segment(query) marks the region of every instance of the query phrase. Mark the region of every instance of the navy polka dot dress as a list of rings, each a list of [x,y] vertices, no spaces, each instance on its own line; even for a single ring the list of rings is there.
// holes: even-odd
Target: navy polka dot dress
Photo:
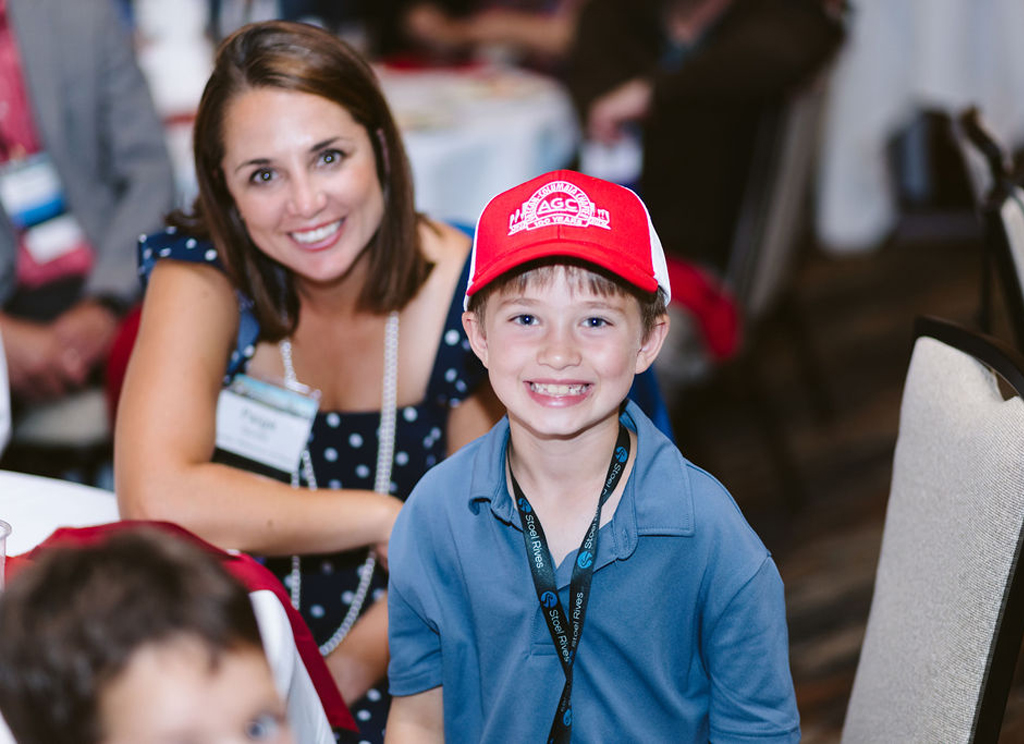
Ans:
[[[446,426],[448,412],[474,391],[486,372],[471,351],[461,323],[462,293],[469,271],[468,260],[450,306],[425,397],[418,405],[398,408],[391,492],[404,500],[421,476],[444,457],[447,451]],[[373,489],[378,446],[379,412],[320,411],[314,420],[309,448],[319,488]],[[326,555],[304,555],[301,560],[301,613],[319,645],[327,641],[345,617],[358,584],[367,553],[366,549]],[[140,240],[140,274],[145,282],[157,260],[168,258],[222,266],[212,244],[182,235],[170,230]],[[380,688],[371,689],[364,698],[349,705],[361,729],[360,736],[344,741],[381,742],[390,698],[383,680]],[[224,381],[243,371],[252,355],[260,332],[248,299],[239,295],[241,317],[237,341]],[[363,612],[386,590],[387,575],[377,567]],[[266,559],[266,565],[289,587],[291,560],[287,558]]]

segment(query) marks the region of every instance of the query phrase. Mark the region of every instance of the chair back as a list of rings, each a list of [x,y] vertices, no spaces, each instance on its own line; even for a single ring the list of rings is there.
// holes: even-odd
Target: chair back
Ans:
[[[904,388],[889,499],[869,619],[844,724],[842,743],[883,742],[996,743],[1024,628],[1024,588],[1019,567],[1024,516],[1024,357],[1000,340],[934,319],[921,319]]]
[[[1006,307],[1015,343],[1018,349],[1024,350],[1024,191],[1018,185],[1007,184],[1003,187],[995,188],[981,210],[986,246],[996,271]]]
[[[981,324],[984,331],[991,331],[991,273],[994,268],[1006,306],[1015,344],[1024,351],[1024,192],[1014,180],[1011,158],[985,126],[978,109],[971,108],[962,113],[954,124],[953,131],[975,195],[977,210],[984,232],[984,255],[981,300]]]
[[[959,117],[952,122],[952,136],[961,154],[961,158],[976,203],[982,204],[996,185],[1003,182],[1011,171],[1011,164],[1007,154],[988,130],[983,122],[980,111],[975,107],[970,107],[961,113]]]
[[[748,323],[755,322],[771,310],[777,298],[786,288],[806,224],[808,201],[827,82],[827,72],[786,102],[780,110],[765,115],[761,121],[751,170],[734,234],[725,280],[737,299]]]

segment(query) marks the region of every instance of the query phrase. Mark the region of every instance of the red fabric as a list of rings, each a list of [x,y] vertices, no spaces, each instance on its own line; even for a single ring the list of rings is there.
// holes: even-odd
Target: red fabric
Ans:
[[[141,315],[141,304],[137,305],[122,319],[109,352],[105,374],[105,389],[108,412],[110,422],[116,422],[116,415],[121,389],[123,385],[127,367],[138,331]]]
[[[710,354],[715,361],[725,361],[738,351],[741,335],[741,323],[740,312],[734,299],[715,277],[692,264],[668,255],[666,259],[672,291],[671,302],[687,309],[697,322]]]
[[[228,553],[204,541],[192,533],[173,523],[126,520],[84,528],[60,528],[32,550],[25,554],[8,557],[5,573],[8,579],[31,561],[39,552],[58,545],[91,545],[104,539],[111,533],[143,525],[159,528],[195,543],[218,556],[229,570],[249,591],[270,590],[278,597],[288,616],[297,648],[320,698],[329,721],[333,727],[358,731],[358,727],[332,679],[313,637],[301,615],[291,606],[290,600],[282,585],[272,573],[249,555],[242,553]]]
[[[0,122],[0,161],[17,160],[42,150],[41,140],[35,123],[25,82],[17,40],[8,19],[6,0],[0,0],[0,98],[5,107]],[[91,246],[84,239],[71,250],[45,263],[38,263],[27,248],[24,236],[18,235],[16,274],[19,286],[35,288],[68,276],[86,275],[91,271],[95,258]]]
[[[4,100],[6,107],[0,125],[0,137],[4,152],[2,160],[37,152],[41,149],[40,140],[35,124],[25,84],[18,45],[13,30],[8,21],[8,12],[5,0],[0,3],[0,100]]]
[[[95,261],[95,256],[91,246],[84,238],[63,254],[42,263],[37,262],[27,246],[26,239],[22,234],[19,238],[17,258],[17,274],[19,286],[32,289],[46,285],[66,277],[77,276],[87,276],[91,271]]]
[[[388,56],[382,60],[382,64],[390,71],[400,72],[407,71],[439,70],[462,71],[472,71],[484,69],[484,64],[473,60],[457,61],[438,61],[424,55],[413,53],[401,53]]]

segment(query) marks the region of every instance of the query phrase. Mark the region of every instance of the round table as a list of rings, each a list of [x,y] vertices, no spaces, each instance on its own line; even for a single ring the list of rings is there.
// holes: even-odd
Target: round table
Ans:
[[[447,68],[400,68],[380,66],[375,70],[400,128],[412,168],[418,210],[438,219],[473,226],[490,197],[536,176],[571,164],[581,137],[567,89],[551,78],[517,68],[482,66]]]
[[[0,470],[0,518],[12,525],[12,534],[7,538],[6,553],[10,556],[30,551],[58,528],[90,526],[119,520],[116,498],[112,492],[65,481],[8,471]]]

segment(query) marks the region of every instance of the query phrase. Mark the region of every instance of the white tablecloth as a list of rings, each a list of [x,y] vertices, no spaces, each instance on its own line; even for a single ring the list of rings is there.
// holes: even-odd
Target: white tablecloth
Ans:
[[[1008,146],[1024,142],[1024,45],[1019,41],[1024,24],[1024,4],[1018,0],[851,0],[850,36],[837,61],[829,92],[818,177],[816,229],[823,246],[839,253],[873,248],[896,226],[897,210],[885,152],[888,141],[922,109],[940,110],[954,114],[974,103],[981,108],[988,128]]]
[[[579,132],[570,99],[564,87],[552,79],[522,70],[502,68],[399,70],[379,67],[380,81],[400,127],[413,170],[418,209],[436,218],[473,226],[489,198],[530,178],[570,164],[579,141]]]
[[[115,521],[119,518],[115,496],[112,492],[59,480],[0,470],[0,518],[12,525],[12,532],[7,541],[7,555],[15,555],[29,551],[60,527],[83,527]]]
[[[79,527],[107,523],[118,519],[116,500],[111,492],[58,480],[0,470],[0,518],[12,525],[12,533],[7,539],[6,555],[15,555],[27,552],[45,539],[56,529],[63,526]],[[0,718],[0,744],[16,744],[6,725]]]

